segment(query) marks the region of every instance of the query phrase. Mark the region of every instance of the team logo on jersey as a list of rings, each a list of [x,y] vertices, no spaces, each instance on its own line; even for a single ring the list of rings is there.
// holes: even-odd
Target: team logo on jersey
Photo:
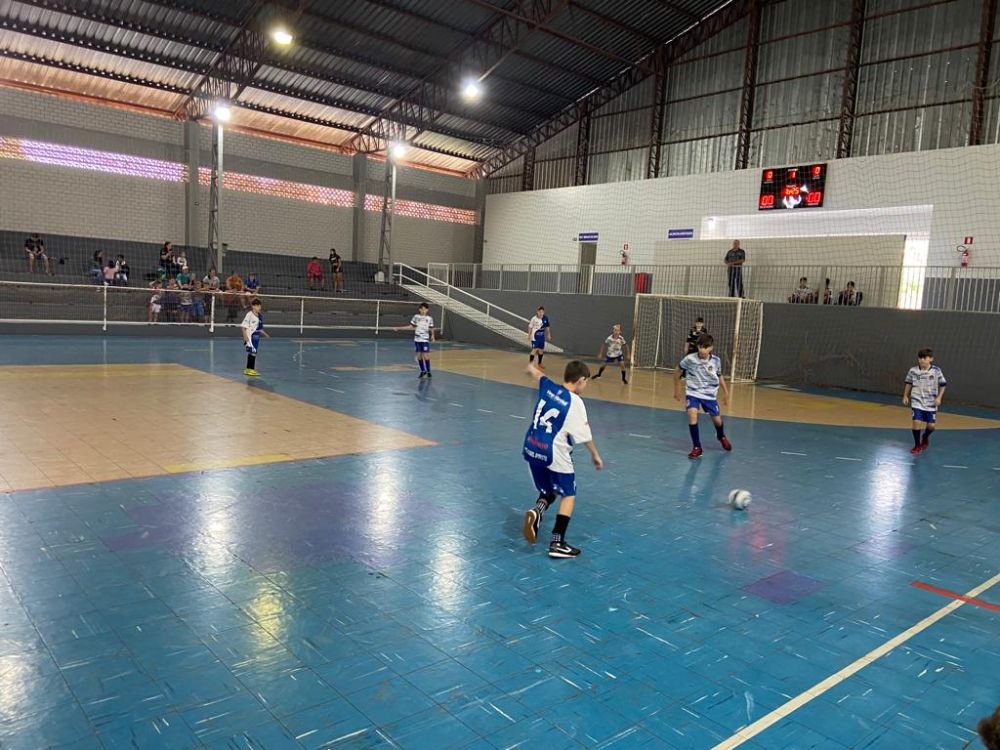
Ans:
[[[712,375],[716,375],[716,370],[714,364],[715,363],[709,363],[706,367],[707,372]]]

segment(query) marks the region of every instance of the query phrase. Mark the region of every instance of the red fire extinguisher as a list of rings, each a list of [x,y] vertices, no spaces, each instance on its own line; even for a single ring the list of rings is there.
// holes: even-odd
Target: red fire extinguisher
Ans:
[[[970,254],[968,248],[964,246],[960,245],[957,249],[959,253],[960,267],[963,268],[968,268],[969,266]]]

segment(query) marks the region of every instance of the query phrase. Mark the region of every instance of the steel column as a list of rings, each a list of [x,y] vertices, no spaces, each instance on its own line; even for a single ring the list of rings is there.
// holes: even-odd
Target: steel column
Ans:
[[[989,85],[989,75],[996,14],[997,10],[997,0],[982,0],[980,30],[973,92],[972,111],[969,140],[969,145],[980,145],[985,117],[985,104],[987,89]]]
[[[851,157],[856,112],[857,92],[858,88],[866,6],[866,0],[853,0],[848,47],[847,46],[836,154],[837,159]]]
[[[660,51],[654,59],[655,75],[653,97],[653,107],[651,115],[650,136],[646,175],[647,180],[660,177],[664,121],[666,104],[667,72],[663,47]]]
[[[378,263],[379,269],[385,273],[387,282],[392,282],[392,232],[396,195],[397,168],[395,163],[391,157],[387,157],[385,163],[385,181],[384,185]]]
[[[577,142],[576,146],[575,161],[574,186],[587,185],[587,180],[589,161],[590,135],[591,115],[588,100],[585,100],[578,105],[582,111],[578,123]]]
[[[530,191],[534,189],[534,183],[535,163],[536,151],[534,146],[533,146],[525,152],[523,159],[522,183],[521,188],[522,191]]]
[[[348,259],[352,261],[358,261],[362,259],[363,255],[366,230],[366,216],[365,203],[367,194],[368,176],[368,163],[367,155],[363,153],[356,153],[352,159],[352,171],[354,194],[354,204],[352,222],[352,239],[350,255]]]
[[[208,246],[210,252],[214,253],[215,267],[220,275],[223,270],[223,247],[221,223],[221,196],[224,179],[224,132],[222,123],[215,123],[213,127],[211,180],[210,178]]]
[[[187,180],[185,184],[185,231],[184,244],[189,247],[199,246],[199,229],[200,185],[199,180],[200,160],[200,127],[195,121],[186,121],[181,124],[183,128],[185,156],[187,170]]]
[[[762,7],[761,0],[754,0],[748,16],[748,31],[744,65],[743,87],[741,96],[739,130],[737,138],[736,169],[746,169],[749,162],[749,155],[753,124],[754,104],[759,56],[759,47]]]

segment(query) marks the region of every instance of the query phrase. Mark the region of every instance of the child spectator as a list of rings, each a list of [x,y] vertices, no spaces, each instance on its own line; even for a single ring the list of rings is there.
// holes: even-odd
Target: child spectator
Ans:
[[[162,308],[162,297],[161,292],[162,286],[159,281],[155,281],[150,285],[153,291],[149,301],[148,310],[148,324],[158,323]]]
[[[181,248],[180,250],[175,252],[172,259],[172,265],[173,263],[175,273],[182,271],[188,267],[188,262],[185,249]]]
[[[343,278],[343,262],[335,248],[330,248],[329,261],[332,283],[334,292],[344,293]]]
[[[103,250],[99,249],[92,254],[92,261],[89,273],[95,284],[104,285],[104,255]]]
[[[204,322],[205,314],[205,293],[206,287],[204,282],[193,281],[192,286],[193,289],[192,298],[191,316],[194,322]]]
[[[219,290],[221,286],[221,280],[218,275],[217,271],[214,267],[209,270],[207,275],[203,278],[203,282],[207,288],[209,290],[214,292]]]
[[[313,256],[307,265],[306,269],[309,289],[311,290],[322,289],[324,281],[324,273],[317,256]]]
[[[814,298],[813,292],[809,286],[807,277],[801,277],[799,281],[799,285],[788,298],[788,303],[811,303]]]
[[[35,261],[40,260],[44,265],[45,273],[51,275],[49,260],[46,253],[44,242],[38,233],[31,233],[26,240],[24,245],[26,253],[28,265],[28,272],[33,274]]]
[[[161,249],[159,259],[159,267],[163,270],[165,275],[170,271],[173,261],[173,246],[171,242],[166,241]]]
[[[827,305],[832,304],[833,300],[833,292],[831,286],[831,281],[828,277],[825,281],[825,286],[822,292],[822,304]]]
[[[108,261],[107,266],[103,270],[104,285],[113,285],[115,281],[116,269],[113,261]]]
[[[189,275],[183,284],[178,283],[179,287],[180,322],[185,323],[191,322],[192,318],[193,295],[190,277]]]
[[[187,266],[185,264],[180,270],[177,274],[176,279],[179,286],[184,286],[189,285],[192,279],[192,276]]]
[[[115,282],[120,285],[124,286],[128,285],[130,270],[124,255],[119,254],[115,262]]]
[[[175,279],[169,280],[164,294],[163,311],[166,322],[174,322],[177,320],[179,287]]]
[[[250,272],[244,282],[245,291],[252,296],[258,293],[259,289],[259,282],[256,273]]]
[[[849,281],[845,289],[839,293],[837,305],[860,306],[864,294],[856,289],[854,281]]]

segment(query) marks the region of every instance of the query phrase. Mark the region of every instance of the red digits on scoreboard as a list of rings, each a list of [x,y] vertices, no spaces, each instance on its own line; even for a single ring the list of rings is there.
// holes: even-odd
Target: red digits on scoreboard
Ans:
[[[814,191],[807,194],[806,199],[806,204],[813,206],[817,206],[822,203],[823,195],[822,191]]]
[[[796,185],[786,185],[782,190],[782,197],[795,197],[799,195],[801,191],[800,186]]]
[[[822,171],[822,166],[818,165],[816,165],[812,167],[812,174],[814,177],[818,177],[821,175]]]
[[[759,208],[766,209],[773,208],[775,203],[775,196],[772,194],[765,194],[760,196]]]
[[[764,177],[765,181],[772,181],[774,177],[774,171],[770,169],[766,170],[765,169]]]

